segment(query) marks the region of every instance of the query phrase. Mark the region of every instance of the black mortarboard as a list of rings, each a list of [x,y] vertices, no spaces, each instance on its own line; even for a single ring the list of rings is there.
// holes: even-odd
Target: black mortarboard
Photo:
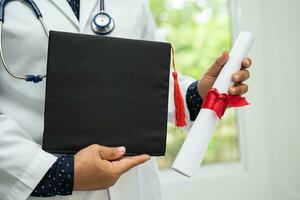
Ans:
[[[49,40],[47,72],[46,95],[43,145],[43,149],[52,153],[74,153],[91,144],[98,144],[108,146],[125,146],[127,150],[127,155],[141,154],[146,153],[152,155],[164,155],[166,142],[170,60],[171,45],[168,43],[137,40],[51,31]],[[175,81],[174,85],[179,84]]]

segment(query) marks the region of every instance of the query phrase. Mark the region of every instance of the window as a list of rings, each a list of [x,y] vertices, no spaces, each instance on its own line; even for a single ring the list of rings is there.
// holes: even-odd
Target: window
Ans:
[[[231,42],[231,28],[229,11],[228,6],[228,0],[149,0],[152,11],[159,29],[165,37],[167,41],[171,42],[176,51],[176,65],[179,71],[198,80],[219,54],[224,50],[229,50]],[[204,160],[204,164],[208,164],[224,162],[234,162],[239,160],[239,155],[237,137],[237,132],[236,115],[234,111],[228,108],[210,144]],[[167,149],[166,156],[158,159],[159,169],[165,169],[170,168],[185,138],[186,134],[178,130],[174,126],[169,125],[168,130]]]

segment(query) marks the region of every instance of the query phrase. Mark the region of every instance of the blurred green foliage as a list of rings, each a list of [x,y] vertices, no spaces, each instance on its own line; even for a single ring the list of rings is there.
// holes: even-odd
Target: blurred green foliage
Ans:
[[[228,8],[228,0],[148,0],[154,17],[161,34],[163,34],[166,40],[170,42],[175,49],[176,53],[176,65],[179,71],[198,80],[220,53],[224,50],[228,50],[231,45],[231,31],[230,18]],[[228,162],[237,161],[239,156],[238,154],[237,133],[235,112],[229,108],[223,118],[210,144],[204,160],[204,164],[223,162]],[[166,156],[158,159],[158,164],[161,169],[169,168],[177,154],[185,138],[186,134],[179,131],[173,126],[169,125],[168,130],[167,149]]]

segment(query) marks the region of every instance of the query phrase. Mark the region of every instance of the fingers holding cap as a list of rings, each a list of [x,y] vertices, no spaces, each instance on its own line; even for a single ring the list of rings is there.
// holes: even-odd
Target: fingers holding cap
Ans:
[[[125,154],[126,150],[127,149],[123,146],[117,147],[109,147],[98,145],[98,151],[102,159],[109,160],[116,160],[123,156]]]
[[[115,167],[117,171],[121,174],[125,173],[126,172],[132,168],[145,162],[149,160],[150,158],[150,156],[145,154],[142,155],[129,157],[125,157],[117,161],[115,161]]]

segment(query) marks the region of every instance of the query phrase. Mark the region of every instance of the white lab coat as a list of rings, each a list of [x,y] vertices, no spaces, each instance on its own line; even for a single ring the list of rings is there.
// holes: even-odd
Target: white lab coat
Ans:
[[[0,63],[0,200],[9,200],[40,199],[29,197],[30,194],[56,159],[56,157],[42,150],[41,145],[43,130],[43,121],[45,86],[45,81],[36,84],[14,79],[8,74]],[[47,37],[35,15],[26,3],[19,1],[12,1],[6,6],[3,39],[4,56],[14,72],[21,75],[33,73],[42,74],[46,73],[47,50]],[[73,196],[63,197],[54,197],[48,199],[58,199],[111,200],[159,200],[161,196],[157,165],[153,157],[150,161],[129,171],[120,178],[116,184],[107,190],[91,192],[73,192]],[[117,37],[156,40],[160,40],[146,0],[106,0],[106,10],[114,18],[116,26],[111,35]],[[35,0],[43,15],[46,25],[52,30],[93,34],[90,27],[91,19],[99,10],[99,0],[81,0],[80,9],[80,24],[66,0]],[[194,80],[187,77],[180,76],[180,83],[183,97],[185,95],[187,88]],[[170,86],[169,113],[169,120],[174,121],[172,88],[173,84],[171,81]]]

